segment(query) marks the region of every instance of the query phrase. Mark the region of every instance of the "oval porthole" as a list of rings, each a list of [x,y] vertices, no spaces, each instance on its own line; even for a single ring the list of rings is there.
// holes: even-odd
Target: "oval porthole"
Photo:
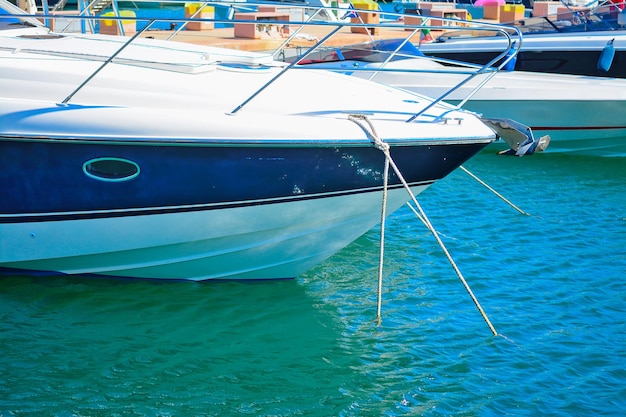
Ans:
[[[97,180],[115,182],[126,181],[134,178],[138,176],[140,171],[138,164],[126,159],[110,157],[103,157],[90,160],[83,164],[83,170],[86,175]]]

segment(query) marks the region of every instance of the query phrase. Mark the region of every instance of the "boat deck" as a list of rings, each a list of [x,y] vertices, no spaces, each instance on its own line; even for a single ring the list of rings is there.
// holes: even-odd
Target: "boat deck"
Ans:
[[[229,28],[220,28],[198,31],[181,31],[176,34],[173,40],[195,44],[228,48],[249,51],[263,51],[274,50],[285,41],[286,37],[274,36],[269,36],[255,39],[235,37],[233,27]],[[338,46],[358,43],[381,39],[404,38],[410,34],[400,23],[397,28],[380,28],[377,34],[373,35],[362,33],[352,33],[349,28],[341,30],[324,44],[331,46]],[[300,36],[290,41],[290,46],[297,47],[312,46],[330,30],[328,27],[311,26],[304,29]],[[146,32],[142,37],[152,37],[156,39],[167,39],[175,32],[164,30]],[[436,37],[444,31],[432,31],[432,36]]]

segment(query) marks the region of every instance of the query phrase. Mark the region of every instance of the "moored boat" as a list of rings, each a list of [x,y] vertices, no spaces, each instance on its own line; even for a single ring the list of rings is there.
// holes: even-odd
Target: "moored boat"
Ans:
[[[52,33],[2,0],[0,43],[0,161],[3,167],[0,183],[0,268],[6,271],[37,274],[80,274],[153,279],[274,279],[295,277],[341,249],[380,221],[381,198],[386,188],[389,213],[410,199],[399,175],[391,173],[385,182],[384,169],[387,148],[411,191],[417,194],[452,171],[495,139],[494,132],[473,113],[380,84],[323,71],[293,69],[264,55],[146,39],[111,36]]]
[[[592,76],[614,78],[626,78],[626,31],[591,31],[582,32],[530,33],[523,35],[521,39],[514,37],[515,42],[520,43],[520,50],[510,69],[521,71]],[[478,36],[476,37],[442,37],[438,41],[422,45],[421,49],[424,54],[434,57],[461,61],[483,65],[495,58],[509,40],[500,36]]]
[[[495,71],[489,68],[465,65],[457,61],[454,66],[444,65],[437,60],[425,56],[411,44],[406,44],[394,54],[395,48],[402,44],[400,40],[376,42],[350,46],[320,54],[324,59],[306,61],[306,65],[338,71],[433,97],[445,96],[445,100],[481,114],[486,118],[511,119],[529,127],[537,138],[550,136],[550,144],[546,152],[562,152],[606,156],[626,156],[626,124],[620,115],[626,113],[626,80],[610,78],[516,71]],[[456,85],[456,89],[449,89],[449,85]]]
[[[508,23],[516,31],[510,30],[510,36],[520,45],[516,60],[510,61],[509,68],[519,71],[626,78],[626,34],[623,29],[626,25],[626,9],[622,0],[542,2],[535,4],[530,17]],[[426,55],[484,65],[492,60],[507,43],[508,39],[499,32],[445,31],[435,42],[423,46],[422,50]]]

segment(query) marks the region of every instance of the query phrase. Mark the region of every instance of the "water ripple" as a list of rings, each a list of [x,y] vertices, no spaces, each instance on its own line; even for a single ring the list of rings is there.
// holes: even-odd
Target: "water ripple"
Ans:
[[[459,171],[427,190],[419,200],[500,335],[494,337],[432,236],[406,206],[393,214],[387,222],[381,324],[376,321],[379,230],[375,228],[328,261],[294,281],[241,284],[150,283],[73,278],[35,279],[17,276],[0,279],[0,416],[178,416],[182,415],[379,416],[616,416],[626,410],[626,279],[626,202],[624,161],[551,155],[507,159],[484,152],[466,166],[531,215],[521,215]]]

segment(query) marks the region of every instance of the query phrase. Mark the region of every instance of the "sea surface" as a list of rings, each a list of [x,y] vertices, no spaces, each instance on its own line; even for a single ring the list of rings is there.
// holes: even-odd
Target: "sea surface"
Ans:
[[[418,196],[420,202],[499,335],[494,336],[433,237],[406,206],[390,216],[387,223],[381,324],[376,321],[379,227],[372,230],[332,258],[295,280],[252,283],[167,283],[70,277],[34,278],[15,276],[0,278],[0,416],[565,416],[624,416],[626,404],[626,159],[595,158],[550,154],[516,157],[498,156],[488,149],[464,165],[529,215],[519,213],[459,169]]]

